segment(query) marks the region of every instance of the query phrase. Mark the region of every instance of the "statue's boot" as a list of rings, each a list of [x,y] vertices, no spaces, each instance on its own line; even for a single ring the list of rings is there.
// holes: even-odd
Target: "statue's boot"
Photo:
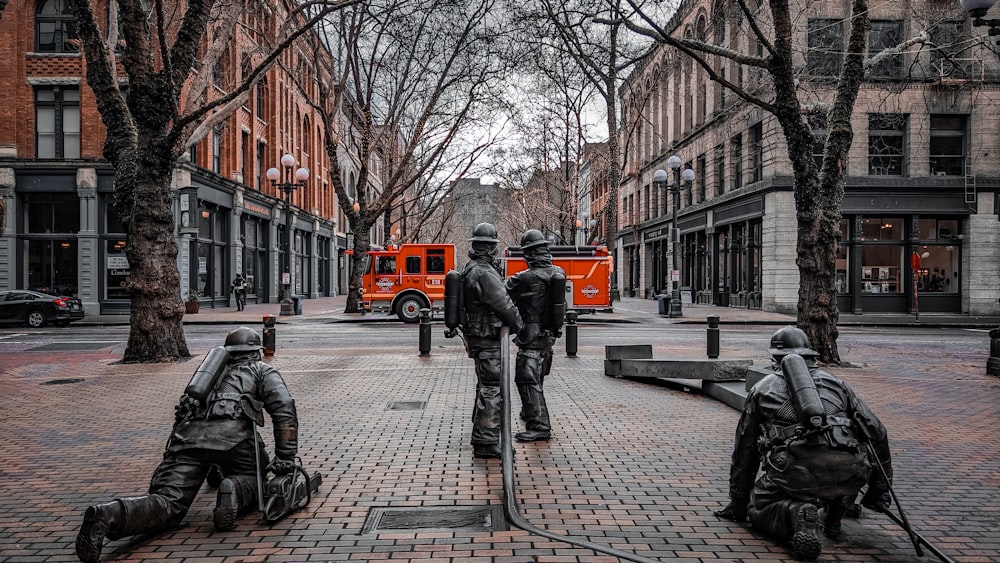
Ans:
[[[217,531],[229,531],[234,528],[237,518],[243,511],[257,503],[257,490],[256,477],[247,475],[235,475],[222,480],[219,485],[216,505],[213,512],[213,523]]]
[[[831,502],[826,508],[823,521],[824,533],[827,537],[835,540],[839,538],[841,534],[842,528],[841,522],[843,517],[847,514],[849,508],[847,504],[839,502]]]
[[[225,477],[219,465],[211,464],[206,477],[206,482],[209,488],[217,488]]]
[[[105,539],[113,540],[142,533],[161,527],[165,524],[165,515],[159,502],[154,498],[148,496],[144,497],[126,498],[88,507],[84,516],[84,521],[76,540],[76,554],[85,563],[94,563],[99,560]]]
[[[768,535],[784,541],[790,541],[793,553],[796,558],[804,560],[815,560],[821,552],[822,544],[818,535],[820,524],[817,506],[805,502],[789,500],[782,500],[773,503],[761,509],[750,508],[749,517],[753,526]]]
[[[517,387],[522,401],[526,430],[515,435],[517,441],[533,441],[550,439],[550,422],[547,407],[541,385],[537,384],[518,384]]]

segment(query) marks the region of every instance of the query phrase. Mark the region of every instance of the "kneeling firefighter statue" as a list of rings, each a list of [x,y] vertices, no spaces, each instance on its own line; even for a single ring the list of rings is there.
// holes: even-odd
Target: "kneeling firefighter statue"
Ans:
[[[784,327],[772,335],[770,351],[776,371],[759,381],[748,393],[737,429],[730,476],[730,503],[716,515],[731,520],[749,520],[757,530],[777,539],[789,542],[796,558],[814,560],[821,552],[820,530],[829,538],[837,538],[841,532],[841,520],[862,488],[868,486],[861,504],[877,512],[886,512],[891,502],[892,465],[886,429],[875,414],[846,383],[816,366],[816,356],[804,332],[796,327]],[[762,476],[756,475],[763,464]]]
[[[474,358],[477,382],[473,419],[472,441],[474,458],[497,458],[501,457],[500,444],[501,417],[503,405],[500,386],[501,376],[501,326],[508,326],[511,334],[517,334],[522,324],[518,310],[508,295],[496,266],[498,238],[496,228],[488,223],[481,223],[475,227],[470,243],[469,260],[461,274],[453,270],[445,277],[445,311],[446,337],[454,337],[461,327],[468,356]]]
[[[294,401],[278,371],[261,360],[261,337],[247,326],[229,332],[224,345],[211,350],[197,369],[175,409],[175,422],[161,462],[152,475],[148,495],[118,499],[88,507],[76,543],[77,556],[84,562],[98,562],[106,538],[111,540],[175,527],[182,521],[211,469],[216,468],[222,472],[212,519],[217,531],[232,530],[240,513],[256,505],[266,521],[273,522],[308,504],[321,482],[320,474],[307,475],[297,458],[298,419]],[[271,417],[276,458],[271,462],[255,427],[264,425],[264,410]],[[266,485],[262,482],[267,471],[275,475]]]

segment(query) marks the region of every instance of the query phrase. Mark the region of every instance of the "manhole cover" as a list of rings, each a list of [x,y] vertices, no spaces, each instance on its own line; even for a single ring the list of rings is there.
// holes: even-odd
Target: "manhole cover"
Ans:
[[[426,401],[393,401],[387,404],[386,410],[406,410],[411,411],[424,409],[426,405]]]
[[[448,507],[386,508],[372,508],[361,533],[370,533],[394,531],[420,530],[503,531],[510,530],[503,516],[502,506],[456,507]]]
[[[88,342],[68,343],[52,343],[43,345],[28,349],[26,351],[81,351],[96,350],[107,347],[112,346],[114,343],[106,342]]]
[[[80,382],[85,380],[82,378],[67,378],[63,379],[58,379],[46,381],[41,383],[41,385],[53,385],[70,384]]]

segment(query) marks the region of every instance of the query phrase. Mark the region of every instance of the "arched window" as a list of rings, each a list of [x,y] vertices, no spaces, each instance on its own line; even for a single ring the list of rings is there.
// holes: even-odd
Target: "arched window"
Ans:
[[[65,0],[41,0],[36,4],[35,21],[35,52],[52,53],[75,53],[79,51],[79,43],[74,16]]]

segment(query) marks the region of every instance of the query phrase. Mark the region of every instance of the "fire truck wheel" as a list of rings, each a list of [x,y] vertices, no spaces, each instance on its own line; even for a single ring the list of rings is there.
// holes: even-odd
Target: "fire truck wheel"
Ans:
[[[427,306],[421,297],[411,295],[401,298],[396,307],[397,317],[405,323],[415,323],[419,321],[419,315],[420,309]]]

